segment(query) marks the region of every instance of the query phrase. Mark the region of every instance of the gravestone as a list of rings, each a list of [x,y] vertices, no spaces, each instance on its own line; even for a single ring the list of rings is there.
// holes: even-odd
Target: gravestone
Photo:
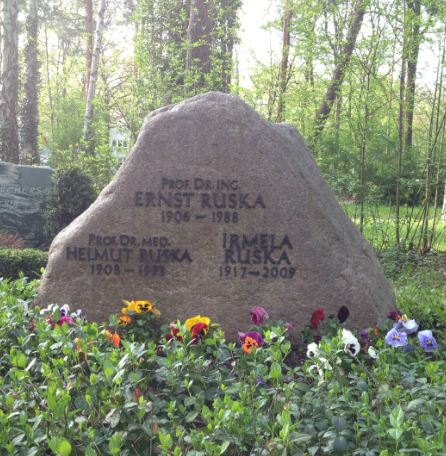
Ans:
[[[58,235],[51,246],[48,265],[39,290],[38,304],[60,303],[82,308],[89,319],[105,321],[111,313],[119,313],[123,299],[155,300],[161,312],[161,322],[187,318],[197,314],[206,315],[222,326],[229,338],[235,338],[238,330],[246,330],[250,323],[249,310],[258,305],[265,307],[272,318],[292,322],[299,328],[308,323],[314,309],[323,306],[328,314],[335,313],[342,305],[349,306],[352,327],[370,326],[393,306],[393,296],[374,252],[342,210],[324,181],[310,152],[292,126],[269,124],[236,96],[218,93],[208,93],[151,113],[146,119],[136,144],[117,174],[91,207]]]
[[[26,247],[43,247],[46,243],[46,238],[43,232],[43,221],[42,217],[43,205],[46,196],[51,186],[51,181],[52,169],[47,167],[36,167],[24,165],[18,165],[0,161],[0,233],[8,233],[19,236],[24,242]]]

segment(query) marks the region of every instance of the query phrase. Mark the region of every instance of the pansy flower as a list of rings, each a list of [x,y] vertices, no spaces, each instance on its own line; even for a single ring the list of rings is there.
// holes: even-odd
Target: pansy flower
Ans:
[[[419,326],[414,319],[410,319],[405,315],[401,315],[397,322],[394,324],[394,328],[395,328],[408,334],[411,334],[417,331]]]
[[[206,335],[209,329],[210,325],[210,317],[203,317],[197,314],[197,316],[190,318],[186,320],[185,325],[187,329],[192,335],[195,342],[197,342],[201,338]]]
[[[70,313],[70,307],[67,303],[60,308],[60,312],[61,316],[68,316]]]
[[[255,306],[250,310],[251,319],[254,325],[258,326],[262,326],[262,325],[264,321],[265,320],[269,319],[269,315],[265,309],[261,306]]]
[[[373,359],[377,359],[378,355],[378,354],[375,348],[371,346],[369,346],[367,352],[369,356]]]
[[[243,351],[248,354],[250,354],[254,348],[258,348],[264,345],[264,339],[260,333],[253,331],[245,333],[239,332],[238,334],[242,344]]]
[[[169,328],[170,332],[163,337],[166,339],[167,343],[168,342],[173,339],[177,340],[180,342],[184,341],[183,340],[183,336],[179,336],[180,330],[181,329],[177,328],[175,322],[171,322],[169,325]]]
[[[394,309],[388,313],[387,318],[388,318],[392,320],[397,321],[401,318],[401,314],[398,310]]]
[[[129,312],[134,312],[138,314],[145,313],[152,313],[157,316],[161,315],[160,314],[159,310],[155,308],[152,302],[147,300],[135,300],[129,301],[123,300],[127,307],[122,308],[122,314],[125,315]]]
[[[210,325],[210,319],[211,318],[198,315],[190,318],[185,321],[185,325],[188,331],[192,332],[193,325],[194,326],[199,323],[204,323],[208,328]]]
[[[358,340],[353,334],[350,330],[342,329],[342,342],[344,346],[344,351],[354,357],[355,356],[359,353],[360,349],[360,345]]]
[[[337,314],[338,319],[341,324],[345,322],[348,318],[350,313],[348,308],[344,305],[340,307]]]
[[[307,358],[313,358],[318,356],[320,351],[319,352],[319,348],[318,344],[313,342],[313,343],[308,344],[307,349],[307,353],[306,351]]]
[[[126,326],[132,323],[132,318],[128,315],[124,314],[119,317],[119,324],[125,326]]]
[[[393,346],[394,347],[403,347],[407,345],[408,343],[407,335],[405,332],[401,332],[396,329],[397,328],[392,328],[387,334],[385,338],[385,342],[389,345]]]
[[[194,340],[200,339],[205,336],[208,331],[208,326],[205,322],[201,322],[196,324],[191,328],[191,332]]]
[[[317,329],[321,321],[325,319],[325,313],[323,308],[317,308],[313,313],[310,321],[313,329]]]
[[[418,332],[418,337],[420,345],[425,351],[430,352],[436,351],[438,349],[438,345],[433,335],[431,330],[424,330]]]
[[[68,316],[61,316],[56,323],[56,325],[60,325],[66,324],[70,325],[70,326],[75,324],[75,323],[72,317]]]
[[[111,331],[107,330],[106,329],[105,334],[109,342],[114,344],[113,345],[117,348],[120,344],[121,339],[118,333],[112,333]]]

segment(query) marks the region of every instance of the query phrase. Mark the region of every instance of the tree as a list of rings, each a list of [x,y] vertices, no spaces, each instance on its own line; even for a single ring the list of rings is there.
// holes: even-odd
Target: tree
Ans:
[[[39,70],[40,64],[38,57],[38,31],[39,27],[38,4],[38,0],[29,0],[29,9],[26,22],[27,42],[25,49],[25,64],[26,68],[24,89],[25,93],[22,114],[22,126],[21,130],[22,150],[22,157],[21,162],[29,164],[39,164],[40,160],[39,156],[38,145],[39,112],[38,103],[38,96],[40,76]]]
[[[134,16],[137,23],[137,31],[135,39],[135,61],[136,65],[135,96],[139,101],[139,114],[142,119],[146,112],[193,95],[210,90],[229,91],[233,66],[233,48],[237,40],[238,24],[237,14],[241,4],[241,0],[140,0],[137,5]]]
[[[94,108],[93,103],[96,93],[96,88],[98,77],[99,62],[101,57],[103,33],[104,29],[104,17],[106,5],[106,0],[100,0],[94,42],[94,50],[91,63],[90,76],[89,84],[86,103],[84,122],[84,139],[87,145],[87,150],[94,156],[93,127],[92,129],[93,122]]]
[[[282,42],[282,52],[281,63],[279,73],[279,87],[277,115],[276,121],[281,122],[283,118],[283,113],[285,106],[285,94],[289,78],[290,69],[289,68],[289,58],[291,35],[290,27],[293,13],[291,2],[290,0],[285,0],[283,15]]]
[[[210,72],[211,64],[211,41],[212,23],[209,12],[209,0],[190,0],[189,22],[187,32],[187,44],[186,63],[185,63],[188,82],[191,81],[191,90],[197,89],[205,87],[206,83],[206,75]]]
[[[18,79],[19,75],[18,54],[18,20],[17,22],[19,4],[19,0],[3,0],[2,23],[2,48],[0,106],[0,159],[14,163],[19,163],[19,142],[17,117],[18,99]]]
[[[85,8],[85,18],[86,40],[86,48],[85,53],[86,67],[84,79],[84,89],[86,96],[89,88],[90,78],[90,74],[92,62],[93,52],[93,37],[94,31],[93,8],[93,0],[84,0]]]
[[[331,112],[334,103],[340,91],[341,86],[355,46],[357,37],[361,28],[367,5],[369,0],[357,0],[354,7],[347,36],[340,56],[332,74],[331,80],[315,118],[314,127],[313,142],[316,142],[324,128],[325,123]]]

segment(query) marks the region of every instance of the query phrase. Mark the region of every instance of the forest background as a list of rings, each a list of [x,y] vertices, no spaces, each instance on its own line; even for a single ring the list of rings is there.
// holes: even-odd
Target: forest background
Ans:
[[[270,121],[294,124],[312,149],[320,169],[345,208],[375,248],[424,253],[446,247],[444,239],[446,208],[443,204],[446,175],[445,127],[446,116],[445,81],[446,3],[440,0],[269,0],[262,2],[231,0],[2,0],[0,119],[0,159],[14,163],[47,164],[55,168],[79,167],[92,178],[98,192],[109,182],[136,138],[147,112],[212,89],[239,95]],[[272,39],[255,60],[248,57],[246,42],[241,43],[241,16],[248,25],[249,12],[266,8],[267,20],[254,25]]]

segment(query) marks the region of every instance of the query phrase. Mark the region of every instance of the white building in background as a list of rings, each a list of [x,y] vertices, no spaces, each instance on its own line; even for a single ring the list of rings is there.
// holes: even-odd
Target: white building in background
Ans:
[[[111,151],[113,156],[122,161],[124,160],[128,153],[130,145],[130,133],[127,129],[123,128],[114,127],[110,129],[109,136],[109,142]]]

